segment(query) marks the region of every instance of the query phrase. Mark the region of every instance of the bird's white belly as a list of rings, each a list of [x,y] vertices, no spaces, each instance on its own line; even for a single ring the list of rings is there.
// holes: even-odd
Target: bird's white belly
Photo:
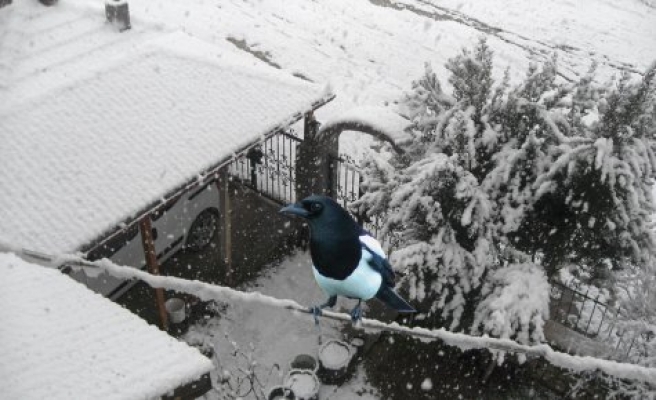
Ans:
[[[342,296],[364,300],[368,300],[374,297],[380,288],[382,281],[381,275],[370,267],[366,258],[363,258],[350,276],[343,280],[338,280],[326,277],[321,275],[313,265],[312,269],[316,280],[319,285],[326,294],[330,296]]]

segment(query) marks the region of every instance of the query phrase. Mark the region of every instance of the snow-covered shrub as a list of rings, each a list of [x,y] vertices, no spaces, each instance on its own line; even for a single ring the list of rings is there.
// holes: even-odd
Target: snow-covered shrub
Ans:
[[[532,64],[521,84],[511,87],[508,76],[497,85],[492,78],[493,55],[483,39],[473,51],[465,50],[447,63],[452,90],[448,94],[429,65],[402,102],[403,112],[413,121],[413,140],[404,146],[404,154],[389,155],[384,149],[365,160],[364,196],[353,206],[359,213],[384,217],[383,234],[393,232],[401,237],[401,247],[392,254],[394,265],[406,274],[404,281],[411,297],[427,315],[429,323],[494,335],[512,337],[524,343],[540,341],[548,302],[546,278],[552,276],[564,265],[577,265],[593,276],[609,277],[608,270],[645,263],[656,248],[656,242],[648,221],[654,210],[650,191],[656,165],[654,153],[654,66],[646,73],[641,84],[631,83],[628,75],[605,85],[594,84],[594,68],[576,83],[558,83],[556,59],[540,67]],[[533,287],[528,298],[509,277],[520,276]],[[496,305],[514,295],[516,308],[500,313]]]
[[[491,272],[481,291],[482,300],[478,303],[476,315],[472,327],[474,333],[486,333],[492,336],[503,338],[514,339],[522,343],[538,343],[544,341],[543,325],[549,314],[548,304],[550,287],[546,276],[539,266],[531,262],[511,264]]]
[[[393,262],[408,271],[409,296],[421,303],[427,302],[430,313],[440,313],[444,320],[453,315],[451,329],[457,328],[472,290],[481,286],[486,266],[496,262],[495,249],[491,244],[492,239],[489,220],[491,205],[472,174],[458,164],[457,160],[442,153],[434,153],[428,155],[404,170],[405,176],[390,200],[389,206],[393,211],[387,215],[387,226],[408,239],[407,244],[393,254]]]

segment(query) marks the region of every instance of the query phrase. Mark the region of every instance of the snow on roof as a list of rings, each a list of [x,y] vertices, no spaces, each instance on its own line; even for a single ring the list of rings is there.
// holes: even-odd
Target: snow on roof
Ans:
[[[30,93],[19,101],[0,109],[0,158],[4,167],[0,170],[0,218],[3,222],[0,241],[45,252],[68,252],[77,250],[143,209],[260,138],[273,129],[290,123],[292,117],[311,110],[332,98],[332,94],[322,88],[270,68],[252,67],[253,60],[247,62],[230,52],[222,51],[217,55],[217,48],[181,34],[165,35],[151,43],[139,47],[127,39],[131,33],[112,33],[124,39],[111,45],[116,50],[103,61],[85,54],[91,61],[68,70],[59,64],[53,66],[52,77],[63,85],[51,84],[39,92],[28,78],[21,87],[7,89],[9,93]],[[69,44],[59,44],[58,51],[75,53]],[[48,74],[33,78],[46,83]]]
[[[194,381],[213,368],[212,362],[194,349],[160,331],[120,306],[91,291],[58,271],[28,263],[9,253],[0,253],[0,303],[5,304],[0,309],[0,384],[4,399],[137,399],[156,398],[182,385]]]

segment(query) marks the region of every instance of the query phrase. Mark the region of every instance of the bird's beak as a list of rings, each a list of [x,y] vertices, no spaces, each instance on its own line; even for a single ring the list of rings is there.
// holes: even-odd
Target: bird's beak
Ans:
[[[279,211],[281,214],[290,215],[294,215],[306,218],[309,216],[309,212],[299,203],[296,203],[285,206]]]

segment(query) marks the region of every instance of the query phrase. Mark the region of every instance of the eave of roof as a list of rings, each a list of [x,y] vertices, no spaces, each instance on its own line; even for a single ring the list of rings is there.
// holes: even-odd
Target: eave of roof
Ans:
[[[0,216],[5,224],[0,234],[0,242],[47,252],[68,252],[90,247],[96,238],[105,236],[122,222],[135,220],[145,213],[213,174],[235,154],[299,120],[303,115],[335,98],[329,91],[271,69],[251,68],[223,53],[217,57],[204,55],[206,46],[193,39],[176,37],[176,40],[162,40],[143,49],[132,46],[129,54],[93,71],[86,71],[72,84],[49,92],[17,109],[4,110],[0,119],[0,157],[9,166],[0,171]]]
[[[286,129],[302,119],[306,113],[299,113],[289,118],[284,124],[276,126],[260,138],[256,140],[229,156],[224,158],[208,169],[164,196],[162,200],[156,201],[148,205],[131,217],[119,222],[117,225],[90,241],[81,246],[78,250],[84,253],[87,253],[100,244],[110,239],[115,235],[120,233],[131,225],[135,224],[143,218],[155,212],[160,208],[166,206],[169,202],[174,201],[184,194],[213,180],[219,179],[221,170],[229,165],[233,160],[238,158],[260,143]],[[325,97],[315,102],[307,112],[313,111],[321,107],[334,99],[335,95],[331,93]]]

